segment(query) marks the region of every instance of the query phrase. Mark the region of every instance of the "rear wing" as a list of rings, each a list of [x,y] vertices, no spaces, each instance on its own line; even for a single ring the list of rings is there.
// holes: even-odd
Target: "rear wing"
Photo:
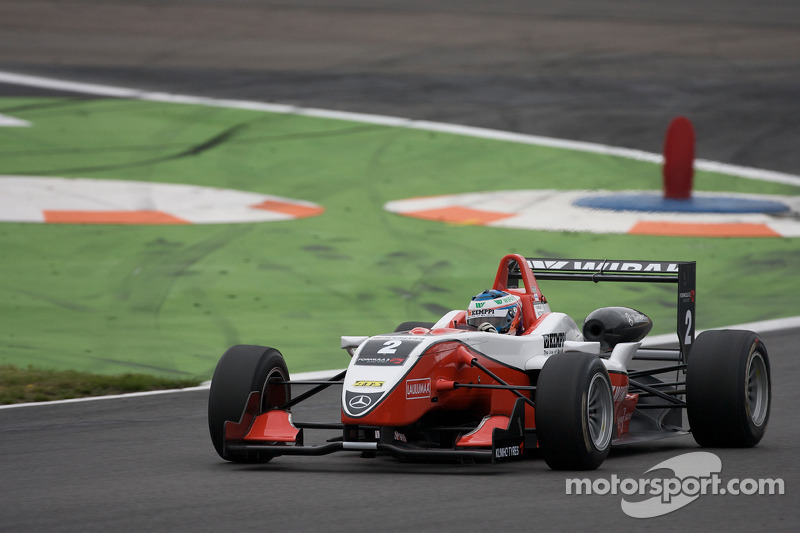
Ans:
[[[680,345],[680,350],[685,361],[695,337],[696,262],[661,261],[584,260],[580,259],[524,258],[537,280],[564,280],[600,282],[614,282],[670,283],[677,284],[677,332]],[[509,281],[521,279],[520,265],[513,263],[509,270]]]

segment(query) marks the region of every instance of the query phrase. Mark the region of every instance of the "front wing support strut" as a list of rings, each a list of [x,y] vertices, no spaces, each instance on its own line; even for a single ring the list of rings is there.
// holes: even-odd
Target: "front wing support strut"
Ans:
[[[535,402],[525,396],[514,387],[507,383],[479,362],[476,357],[472,357],[463,346],[460,350],[465,363],[477,368],[499,383],[501,385],[505,387],[518,397],[533,407],[535,407]]]
[[[312,396],[324,390],[333,385],[342,384],[342,380],[346,374],[346,370],[344,370],[326,382],[322,383],[276,408],[282,410],[286,410]],[[297,382],[298,384],[303,382]]]

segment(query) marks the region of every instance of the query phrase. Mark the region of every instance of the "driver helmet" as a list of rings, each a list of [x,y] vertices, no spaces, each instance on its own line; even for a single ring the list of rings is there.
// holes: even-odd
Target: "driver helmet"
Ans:
[[[466,320],[467,324],[483,331],[495,331],[502,334],[519,335],[522,331],[522,302],[518,296],[500,290],[486,290],[472,298],[468,308]]]

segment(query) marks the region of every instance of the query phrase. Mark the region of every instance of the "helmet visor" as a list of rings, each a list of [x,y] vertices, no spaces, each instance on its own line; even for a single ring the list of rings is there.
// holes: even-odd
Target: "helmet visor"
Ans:
[[[474,315],[467,318],[466,322],[470,325],[476,327],[476,328],[485,323],[488,323],[494,327],[500,333],[507,333],[513,321],[515,314],[516,314],[514,309],[504,308],[506,309],[494,309],[492,314],[486,313],[477,313]]]

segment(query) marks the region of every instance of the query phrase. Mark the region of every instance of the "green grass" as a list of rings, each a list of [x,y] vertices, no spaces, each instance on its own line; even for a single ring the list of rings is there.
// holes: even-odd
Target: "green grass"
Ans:
[[[195,184],[253,191],[313,201],[326,207],[324,215],[290,222],[193,226],[69,226],[29,224],[0,224],[0,314],[0,363],[112,375],[135,371],[166,377],[209,379],[221,352],[236,343],[264,344],[281,349],[292,372],[346,367],[348,356],[338,348],[338,336],[386,332],[405,320],[435,320],[446,310],[465,307],[470,297],[491,284],[500,258],[511,251],[530,256],[698,261],[698,329],[795,314],[800,248],[794,239],[716,239],[558,233],[449,225],[397,216],[381,209],[385,202],[402,198],[504,188],[659,189],[661,177],[656,165],[613,157],[442,134],[288,115],[120,100],[2,99],[0,112],[33,121],[32,128],[0,128],[0,174],[66,176]],[[553,309],[568,312],[578,320],[599,305],[631,305],[652,316],[656,334],[675,331],[674,286],[564,284],[541,282]],[[797,188],[698,171],[695,180],[697,190],[797,194]]]
[[[29,367],[24,369],[4,364],[0,369],[0,404],[9,404],[50,401],[73,398],[89,397],[158,390],[180,389],[199,385],[199,379],[173,379],[144,374],[135,374],[131,373],[115,376],[98,375],[71,370],[59,371]]]

